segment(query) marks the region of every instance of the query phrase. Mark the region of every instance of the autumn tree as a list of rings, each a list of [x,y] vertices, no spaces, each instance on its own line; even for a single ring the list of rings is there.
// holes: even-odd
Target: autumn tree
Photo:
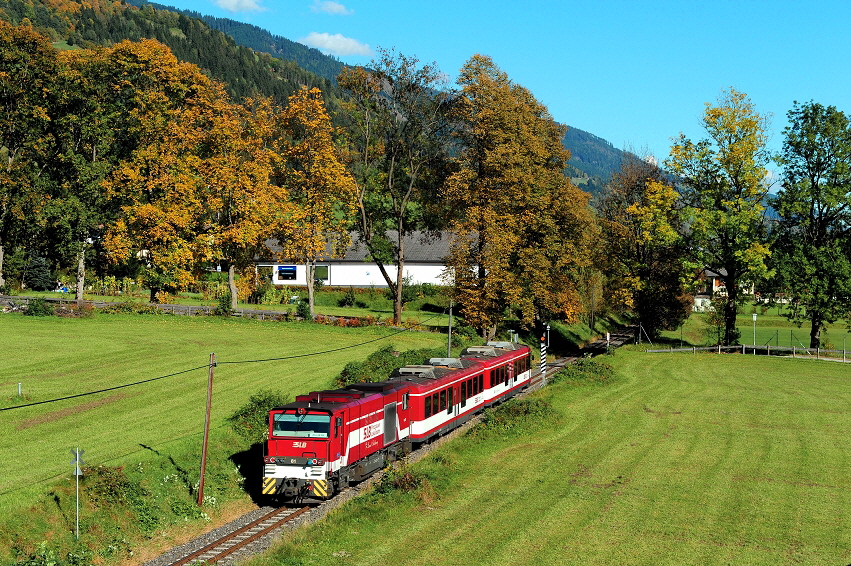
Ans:
[[[604,291],[609,303],[614,307],[629,310],[637,314],[645,331],[653,338],[662,330],[672,329],[681,325],[688,316],[691,299],[687,291],[688,268],[685,264],[680,234],[682,225],[677,194],[664,171],[653,162],[627,151],[620,169],[606,186],[597,206],[601,227],[599,263],[606,277]]]
[[[155,73],[151,89],[137,89],[143,97],[139,110],[139,142],[129,158],[123,162],[109,178],[107,185],[113,197],[126,199],[121,216],[106,235],[107,248],[114,259],[127,259],[137,255],[144,258],[153,301],[158,290],[183,288],[192,283],[202,268],[219,265],[227,271],[232,308],[237,300],[236,273],[253,263],[255,255],[265,250],[265,243],[285,199],[285,191],[270,182],[273,158],[272,143],[274,119],[271,103],[263,99],[239,105],[232,102],[221,85],[205,77],[197,67],[179,63],[163,45],[160,60],[139,60],[145,70],[150,62]]]
[[[394,297],[394,324],[401,324],[402,302],[405,261],[404,237],[416,230],[430,227],[423,213],[425,196],[436,184],[434,172],[445,159],[448,122],[445,117],[448,99],[442,74],[434,63],[421,65],[418,59],[382,49],[379,58],[366,67],[347,67],[337,79],[347,96],[342,106],[349,126],[350,166],[357,188],[357,221],[354,226],[360,240],[377,266]],[[395,266],[395,273],[388,270],[387,265]]]
[[[132,189],[137,197],[133,203],[124,207],[124,214],[112,234],[113,249],[127,257],[132,250],[145,250],[148,260],[163,277],[162,282],[174,288],[183,288],[192,283],[203,268],[219,265],[227,272],[232,308],[236,308],[238,294],[236,274],[253,264],[254,257],[268,251],[265,245],[285,201],[285,189],[270,183],[273,155],[269,141],[273,119],[270,105],[267,101],[251,102],[246,106],[232,103],[220,85],[211,82],[196,98],[174,113],[171,126],[158,141],[143,146],[119,169],[112,182],[113,186],[123,185]]]
[[[723,92],[716,105],[707,104],[702,123],[708,137],[695,143],[682,134],[677,138],[665,163],[673,174],[684,206],[687,245],[694,264],[717,273],[725,287],[724,317],[725,325],[723,343],[727,345],[737,343],[736,313],[743,286],[756,282],[769,274],[766,262],[769,252],[766,242],[765,208],[763,204],[767,191],[766,175],[769,156],[766,146],[767,119],[758,113],[747,95],[732,89]]]
[[[461,70],[458,83],[462,90],[452,112],[459,149],[454,161],[454,169],[444,185],[445,194],[456,214],[451,227],[454,233],[448,267],[454,282],[456,298],[462,306],[466,321],[488,334],[492,334],[495,326],[507,314],[517,315],[526,327],[556,318],[574,321],[581,310],[576,281],[577,268],[591,264],[590,240],[595,228],[588,204],[589,196],[570,183],[563,173],[569,154],[561,142],[565,128],[555,123],[545,107],[525,88],[512,82],[487,56],[474,55]]]
[[[282,135],[279,166],[277,176],[287,191],[290,205],[289,216],[280,223],[276,236],[283,250],[282,255],[288,259],[305,263],[307,270],[306,278],[310,313],[314,317],[314,282],[316,262],[329,254],[338,257],[343,254],[350,241],[348,228],[355,213],[357,198],[357,187],[342,158],[340,149],[335,141],[335,130],[327,113],[319,89],[302,89],[290,97],[288,105],[279,118]]]
[[[26,25],[16,27],[0,20],[0,286],[5,285],[3,266],[5,253],[24,237],[26,230],[40,218],[43,206],[48,201],[51,190],[45,170],[55,150],[55,145],[50,133],[50,99],[57,70],[56,53],[49,40]]]
[[[792,302],[788,317],[799,325],[806,321],[810,323],[810,348],[821,346],[821,333],[827,324],[848,316],[851,311],[851,198],[851,126],[847,115],[832,106],[826,107],[818,103],[810,102],[802,105],[796,103],[788,113],[790,125],[785,129],[783,151],[777,162],[783,167],[782,188],[772,203],[781,219],[776,242],[773,250],[779,288]]]

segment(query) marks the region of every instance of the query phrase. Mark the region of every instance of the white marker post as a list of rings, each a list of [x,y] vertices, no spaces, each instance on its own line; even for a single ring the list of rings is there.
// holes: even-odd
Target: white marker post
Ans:
[[[81,470],[81,466],[85,465],[81,457],[84,452],[84,450],[77,448],[70,451],[75,458],[69,463],[75,467],[74,474],[76,477],[76,527],[75,531],[76,539],[79,540],[79,477],[83,475]]]

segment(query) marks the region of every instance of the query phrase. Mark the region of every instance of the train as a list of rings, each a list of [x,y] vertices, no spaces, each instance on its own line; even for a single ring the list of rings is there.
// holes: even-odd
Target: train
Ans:
[[[514,342],[491,341],[483,345],[465,348],[458,358],[431,358],[427,364],[401,367],[385,381],[353,384],[341,389],[317,391],[295,397],[295,401],[269,410],[268,438],[264,444],[262,495],[271,500],[284,501],[310,499],[327,500],[343,489],[370,476],[389,462],[399,459],[417,447],[457,428],[485,409],[506,400],[529,387],[532,371],[531,351],[528,346]]]

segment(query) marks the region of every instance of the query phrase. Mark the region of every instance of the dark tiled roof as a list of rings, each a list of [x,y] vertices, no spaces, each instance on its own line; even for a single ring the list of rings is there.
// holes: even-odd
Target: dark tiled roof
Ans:
[[[451,239],[451,234],[445,232],[437,236],[429,236],[421,231],[404,237],[405,257],[406,263],[426,263],[443,264],[449,253],[449,247]],[[362,263],[367,261],[368,252],[365,245],[357,239],[357,235],[353,233],[352,238],[353,242],[347,249],[343,258],[332,258],[338,262]],[[266,261],[287,261],[275,259],[282,252],[282,248],[277,240],[271,239],[266,242],[267,247],[275,254],[275,258]],[[323,260],[332,259],[330,248],[326,248],[326,255]],[[395,241],[395,233],[389,231],[387,234],[391,241]]]

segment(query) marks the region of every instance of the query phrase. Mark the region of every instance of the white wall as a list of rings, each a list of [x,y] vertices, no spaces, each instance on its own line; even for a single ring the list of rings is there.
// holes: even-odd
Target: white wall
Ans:
[[[366,263],[346,264],[335,264],[331,262],[320,262],[319,265],[329,265],[329,278],[324,281],[325,285],[335,286],[378,287],[387,287],[386,282],[375,264]],[[404,269],[405,275],[409,277],[413,283],[429,283],[439,285],[446,284],[441,278],[445,266],[430,264],[407,264]],[[296,278],[292,280],[280,280],[278,267],[288,264],[272,264],[272,283],[276,285],[291,285],[302,286],[306,285],[306,267],[302,265],[296,265]],[[386,266],[388,273],[395,281],[396,271],[395,266]]]

